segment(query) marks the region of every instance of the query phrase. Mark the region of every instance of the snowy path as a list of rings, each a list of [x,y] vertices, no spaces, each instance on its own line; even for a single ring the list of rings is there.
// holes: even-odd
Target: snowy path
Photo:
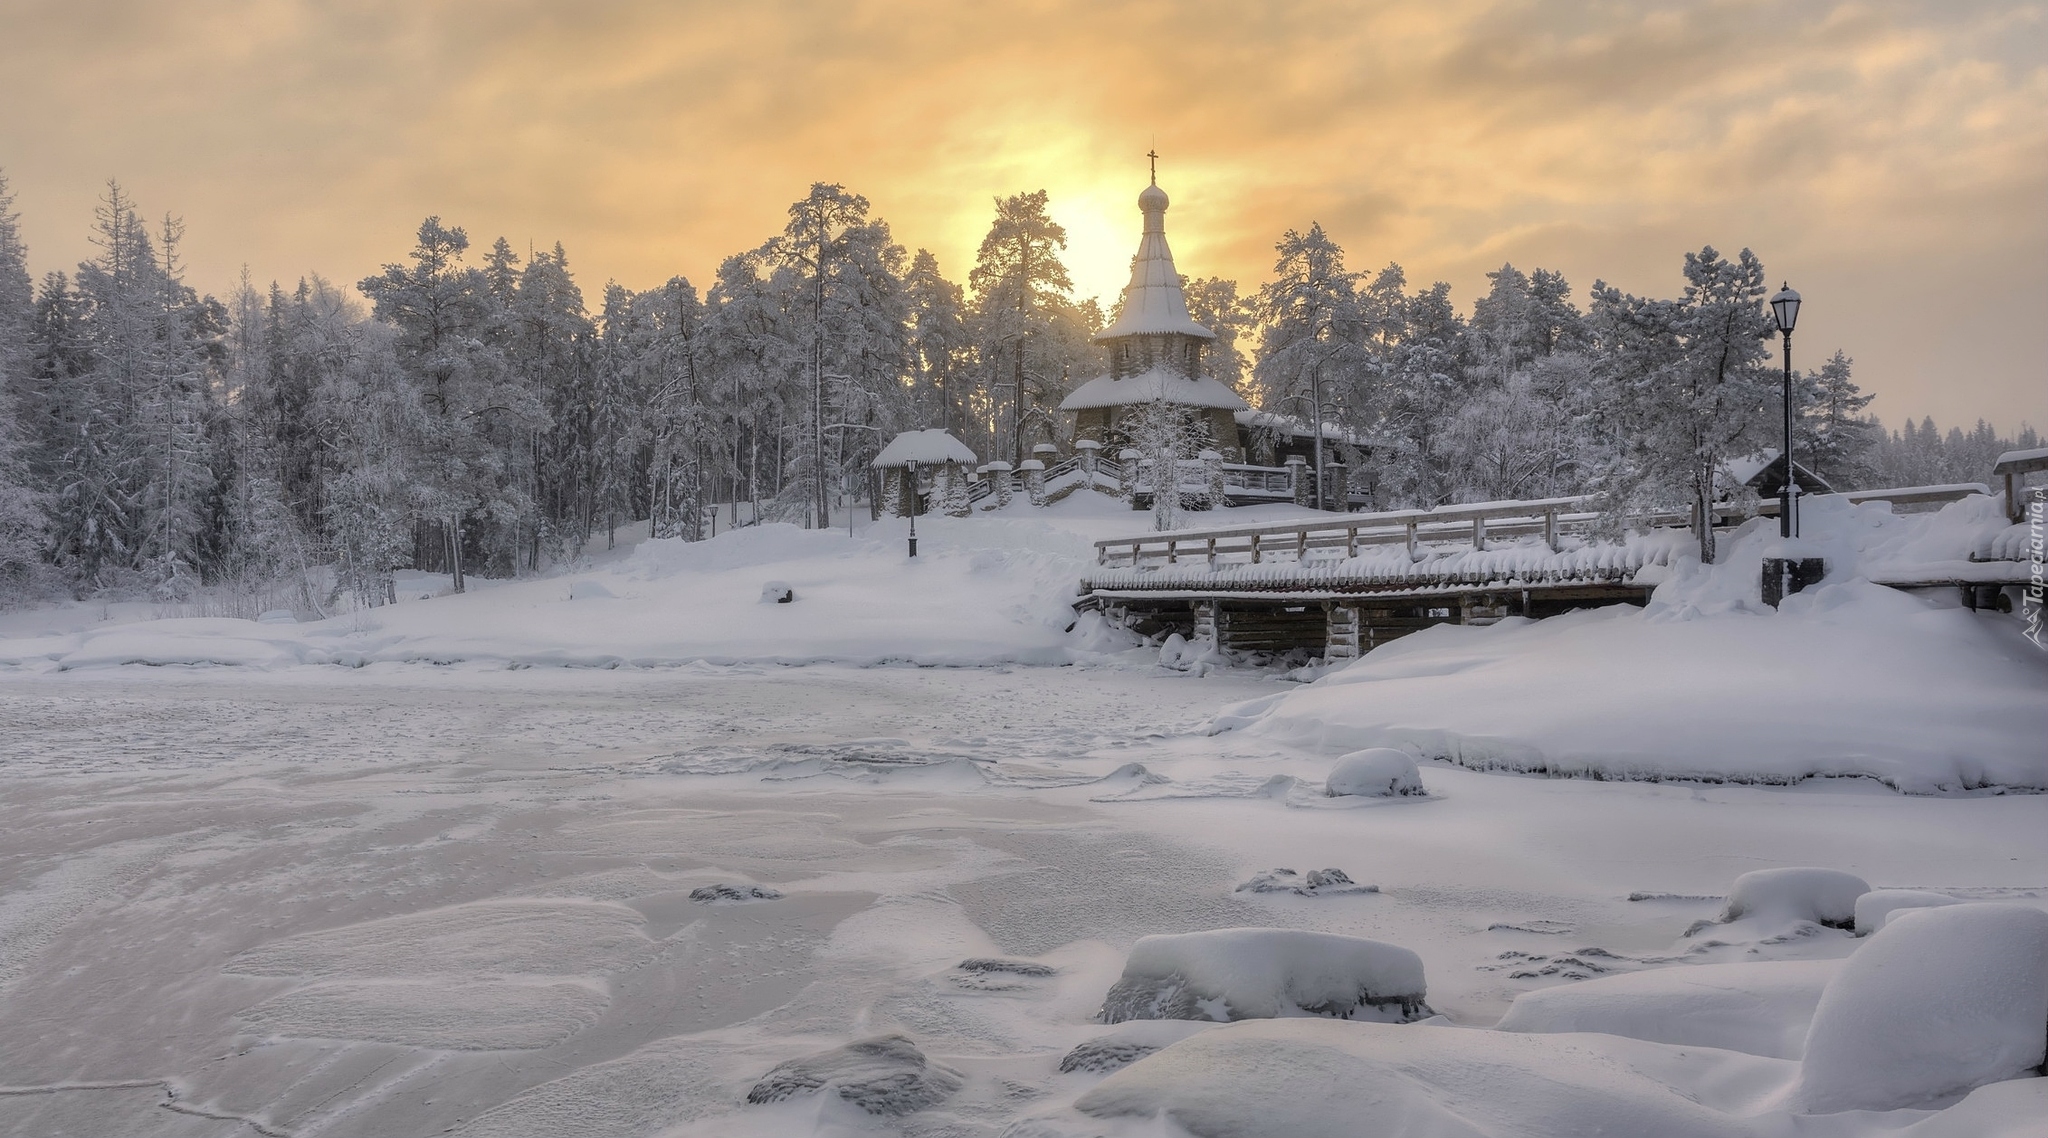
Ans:
[[[1409,946],[1426,961],[1431,1004],[1462,1024],[1491,1025],[1519,991],[1665,960],[1820,959],[1849,953],[1844,935],[1703,947],[1680,937],[1740,872],[1778,864],[1834,865],[1872,882],[2042,903],[2048,884],[2048,796],[1912,798],[1853,782],[1786,790],[1558,781],[1426,767],[1431,799],[1345,808],[1309,793],[1334,760],[1250,736],[1197,734],[1219,706],[1276,690],[1272,681],[1234,674],[1194,680],[1127,669],[702,668],[655,672],[387,668],[93,672],[0,678],[0,1134],[609,1135],[793,1133],[820,1125],[816,1106],[740,1107],[751,1083],[776,1063],[862,1035],[901,1030],[968,1079],[938,1119],[922,1115],[904,1132],[994,1135],[1058,1082],[1057,1058],[1083,1037],[1131,942],[1145,934],[1258,923],[1353,933]],[[1342,869],[1382,892],[1311,898],[1233,893],[1236,883],[1275,866]],[[1059,969],[1047,978],[962,973],[965,956],[1031,956]],[[770,886],[781,900],[715,905],[691,901],[690,890],[715,883]]]

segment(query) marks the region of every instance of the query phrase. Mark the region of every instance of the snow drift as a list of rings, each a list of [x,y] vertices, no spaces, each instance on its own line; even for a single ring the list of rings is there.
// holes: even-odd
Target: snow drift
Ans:
[[[1896,518],[1877,505],[1816,507],[1807,516],[1815,535],[1799,551],[1828,557],[1828,578],[1773,612],[1757,600],[1761,558],[1779,545],[1775,533],[1753,523],[1726,540],[1717,566],[1680,560],[1644,610],[1616,607],[1485,626],[1438,625],[1380,648],[1302,689],[1229,708],[1211,725],[1328,753],[1383,746],[1469,767],[1608,779],[1681,779],[1786,784],[1821,776],[1864,776],[1913,794],[1995,787],[2048,789],[2048,656],[2025,642],[2013,616],[1963,610],[1951,593],[1913,595],[1869,582],[1869,572],[1965,572],[1967,550],[1993,542],[2005,527],[1988,500],[1972,498],[1932,515]]]

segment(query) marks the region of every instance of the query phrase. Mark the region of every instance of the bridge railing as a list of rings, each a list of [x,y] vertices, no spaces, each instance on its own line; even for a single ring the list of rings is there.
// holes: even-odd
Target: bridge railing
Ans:
[[[1554,549],[1561,534],[1589,529],[1600,519],[1589,496],[1529,501],[1484,503],[1441,507],[1431,510],[1405,510],[1337,515],[1299,522],[1167,532],[1096,541],[1097,565],[1136,568],[1152,562],[1172,564],[1199,557],[1213,564],[1218,558],[1245,556],[1254,564],[1279,555],[1304,560],[1311,550],[1341,549],[1345,556],[1355,556],[1361,547],[1406,543],[1412,558],[1421,542],[1466,537],[1476,549],[1484,549],[1489,538],[1542,534]],[[1651,524],[1666,524],[1660,516]]]
[[[1303,521],[1163,532],[1094,542],[1098,566],[1136,568],[1154,564],[1167,565],[1200,559],[1213,566],[1221,559],[1246,559],[1255,564],[1274,558],[1306,559],[1311,551],[1341,550],[1343,556],[1356,556],[1362,547],[1405,544],[1411,559],[1418,559],[1423,542],[1468,541],[1473,549],[1484,550],[1490,539],[1541,535],[1552,550],[1558,550],[1561,536],[1593,531],[1602,519],[1593,496],[1464,504],[1429,509],[1331,515]],[[1979,483],[1848,492],[1840,496],[1852,502],[1879,501],[1923,508],[1989,492]],[[1769,499],[1754,511],[1728,502],[1713,507],[1716,526],[1734,524],[1756,515],[1776,515],[1776,499]],[[1631,527],[1691,526],[1690,511],[1664,511],[1630,515]]]

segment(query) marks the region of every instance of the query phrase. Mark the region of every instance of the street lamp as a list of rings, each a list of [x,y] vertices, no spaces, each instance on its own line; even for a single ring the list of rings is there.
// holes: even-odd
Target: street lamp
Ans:
[[[1781,283],[1781,290],[1770,299],[1776,325],[1783,337],[1783,456],[1785,463],[1785,479],[1780,492],[1780,529],[1782,539],[1798,536],[1797,514],[1799,489],[1797,485],[1793,457],[1793,424],[1791,339],[1801,303],[1800,294]]]
[[[914,559],[917,554],[917,539],[915,529],[915,520],[920,510],[920,496],[917,461],[913,458],[907,462],[907,485],[909,518],[908,556]]]

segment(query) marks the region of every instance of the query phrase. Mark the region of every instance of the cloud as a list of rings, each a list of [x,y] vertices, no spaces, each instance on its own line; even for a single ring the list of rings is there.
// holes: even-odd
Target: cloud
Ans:
[[[92,195],[116,175],[150,208],[183,214],[197,283],[224,289],[245,260],[259,279],[317,270],[350,281],[401,255],[418,218],[433,212],[481,237],[566,244],[581,274],[645,287],[679,272],[701,281],[729,253],[767,237],[811,180],[839,181],[868,196],[904,243],[929,247],[962,279],[997,195],[1045,187],[1073,237],[1068,261],[1083,292],[1112,292],[1125,275],[1146,148],[1158,144],[1183,269],[1258,282],[1281,230],[1321,220],[1362,269],[1400,260],[1413,281],[1450,280],[1466,304],[1501,260],[1560,268],[1582,289],[1598,275],[1637,292],[1673,292],[1684,249],[1750,246],[1809,294],[1813,351],[1846,347],[1885,413],[2048,421],[2037,361],[2048,348],[2048,239],[2048,22],[2039,3],[1544,3],[1456,0],[1428,3],[1022,2],[673,3],[654,0],[314,4],[300,0],[197,0],[176,5],[105,0],[16,7],[0,50],[0,159],[17,185],[37,263],[53,268],[82,258]],[[1982,298],[1968,315],[1942,312],[1958,288]]]

